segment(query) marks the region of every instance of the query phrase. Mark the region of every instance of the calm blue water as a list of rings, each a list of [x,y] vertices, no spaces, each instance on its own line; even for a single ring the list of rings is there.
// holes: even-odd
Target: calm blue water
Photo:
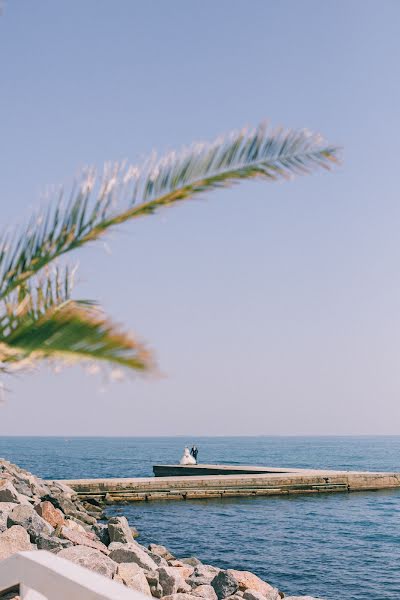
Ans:
[[[251,570],[289,594],[308,594],[332,600],[400,600],[400,491],[284,497],[175,502],[143,503],[110,508],[110,512],[123,512],[140,531],[142,544],[152,541],[167,545],[179,556],[197,555],[201,560],[221,566]],[[400,436],[390,437],[308,437],[204,438],[193,440],[178,438],[0,438],[0,455],[44,477],[65,478],[151,475],[152,463],[177,463],[185,444],[195,442],[200,449],[199,460],[203,462],[322,468],[400,471]]]

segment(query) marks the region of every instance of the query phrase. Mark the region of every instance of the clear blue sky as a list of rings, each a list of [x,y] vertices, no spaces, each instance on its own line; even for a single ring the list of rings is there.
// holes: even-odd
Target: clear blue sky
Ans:
[[[149,342],[165,377],[153,380],[135,378],[103,387],[102,379],[87,376],[77,367],[56,375],[47,370],[6,381],[11,391],[0,411],[0,434],[84,434],[135,435],[400,433],[400,197],[398,175],[400,127],[400,4],[397,0],[324,2],[318,0],[286,1],[259,0],[81,1],[20,0],[7,2],[0,24],[0,193],[3,223],[17,223],[29,215],[47,185],[68,182],[81,166],[126,158],[134,162],[155,149],[163,151],[268,118],[274,124],[320,131],[329,141],[344,146],[344,166],[332,174],[323,173],[282,184],[248,183],[128,225],[111,239],[111,256],[99,245],[79,254],[80,281],[75,294],[100,300],[110,314]]]

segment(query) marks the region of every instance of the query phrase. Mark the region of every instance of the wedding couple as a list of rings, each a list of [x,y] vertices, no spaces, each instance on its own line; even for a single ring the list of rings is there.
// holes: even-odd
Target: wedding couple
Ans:
[[[183,456],[182,457],[180,461],[181,466],[182,465],[196,465],[197,463],[198,450],[196,446],[192,446],[190,452],[188,447],[185,447]]]

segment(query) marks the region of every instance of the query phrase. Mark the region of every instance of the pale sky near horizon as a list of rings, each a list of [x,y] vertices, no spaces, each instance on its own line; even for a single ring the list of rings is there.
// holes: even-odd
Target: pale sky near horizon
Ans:
[[[10,391],[0,409],[0,434],[68,435],[400,434],[400,196],[398,178],[400,119],[400,1],[297,1],[247,0],[160,1],[131,0],[7,1],[0,20],[0,193],[3,225],[22,221],[38,203],[46,185],[69,182],[82,165],[125,159],[136,162],[155,148],[161,152],[267,119],[273,124],[319,131],[331,142],[345,147],[342,168],[280,184],[246,183],[125,226],[109,240],[111,255],[100,244],[70,257],[80,263],[76,296],[98,299],[110,315],[146,340],[155,352],[163,377],[154,379],[136,377],[104,386],[101,378],[87,375],[78,366],[54,375],[46,369],[5,381]]]

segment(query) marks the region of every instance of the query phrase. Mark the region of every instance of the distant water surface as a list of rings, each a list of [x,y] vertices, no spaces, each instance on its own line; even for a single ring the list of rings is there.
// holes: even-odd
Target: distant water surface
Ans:
[[[289,594],[307,594],[331,600],[400,600],[400,490],[346,494],[326,494],[307,496],[141,503],[109,508],[110,513],[124,514],[140,530],[142,543],[155,542],[165,544],[179,556],[197,555],[201,560],[221,566],[251,570]],[[177,463],[185,444],[197,443],[200,462],[360,470],[400,471],[400,436],[385,437],[317,437],[181,438],[0,438],[0,455],[44,477],[59,478],[151,476],[152,463]]]

